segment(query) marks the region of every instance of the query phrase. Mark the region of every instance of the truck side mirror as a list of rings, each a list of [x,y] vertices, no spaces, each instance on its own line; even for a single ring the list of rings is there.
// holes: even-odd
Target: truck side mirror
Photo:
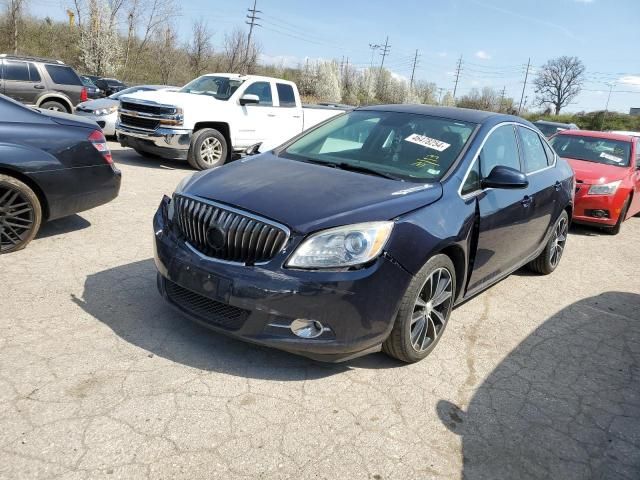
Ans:
[[[241,97],[239,101],[242,106],[254,104],[259,104],[260,100],[258,96],[254,94],[246,94]]]

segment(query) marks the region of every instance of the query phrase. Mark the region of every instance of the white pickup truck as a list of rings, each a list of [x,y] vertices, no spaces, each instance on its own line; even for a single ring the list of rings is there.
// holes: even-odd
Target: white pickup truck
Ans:
[[[131,147],[144,156],[155,156],[174,159],[186,159],[195,169],[206,169],[221,165],[231,159],[233,152],[241,152],[260,144],[260,151],[272,149],[305,130],[343,112],[344,108],[340,106],[302,106],[298,90],[295,83],[268,77],[222,73],[204,75],[192,81],[177,92],[161,91],[140,92],[121,97],[116,132],[121,145]]]

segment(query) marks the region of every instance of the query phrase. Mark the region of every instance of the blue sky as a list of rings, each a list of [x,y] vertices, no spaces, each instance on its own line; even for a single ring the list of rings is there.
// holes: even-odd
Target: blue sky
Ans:
[[[258,0],[262,26],[255,33],[266,59],[291,65],[307,59],[347,59],[358,67],[368,67],[372,58],[369,44],[382,44],[388,34],[392,52],[384,64],[399,75],[410,77],[413,54],[418,48],[420,57],[416,78],[435,82],[444,89],[453,90],[455,64],[463,55],[463,67],[458,92],[464,94],[474,87],[491,86],[501,90],[504,86],[508,95],[520,100],[525,67],[529,57],[534,68],[543,64],[547,59],[561,55],[575,55],[582,59],[588,69],[585,90],[566,111],[603,109],[606,103],[610,84],[615,82],[609,108],[627,113],[630,107],[640,107],[640,0],[324,0],[320,1],[284,0]],[[174,18],[183,39],[187,41],[194,19],[205,18],[214,32],[214,46],[221,47],[225,33],[237,26],[245,28],[244,15],[253,0],[181,0],[181,15]],[[31,0],[31,13],[62,18],[64,10],[56,0]],[[527,88],[525,95],[533,102],[533,88]],[[380,56],[376,52],[373,65],[379,65]]]

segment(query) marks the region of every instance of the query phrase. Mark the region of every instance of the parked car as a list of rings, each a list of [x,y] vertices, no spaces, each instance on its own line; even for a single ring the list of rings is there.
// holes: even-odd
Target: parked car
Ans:
[[[569,130],[578,130],[579,128],[576,124],[568,123],[564,123],[554,122],[542,120],[539,120],[533,123],[548,139],[560,131]]]
[[[23,248],[34,238],[43,222],[74,214],[107,203],[118,195],[121,178],[120,171],[115,168],[105,138],[93,122],[72,115],[29,108],[0,94],[0,254],[9,253]]]
[[[316,127],[271,152],[245,158],[217,169],[193,174],[180,182],[172,198],[164,197],[154,218],[155,250],[159,290],[166,300],[193,320],[240,339],[324,360],[343,360],[381,349],[401,361],[414,362],[426,357],[441,339],[453,307],[476,295],[524,265],[541,274],[549,274],[557,268],[565,248],[575,183],[570,166],[557,155],[531,123],[517,117],[464,109],[403,105],[363,107]]]
[[[90,119],[96,122],[100,127],[106,136],[114,136],[116,123],[118,115],[119,98],[124,95],[145,91],[151,91],[173,89],[178,87],[173,87],[157,85],[142,85],[140,86],[130,87],[105,98],[84,102],[78,105],[76,109],[76,114]]]
[[[640,212],[640,138],[610,133],[587,131],[563,131],[552,138],[551,142],[557,153],[569,162],[575,173],[577,185],[573,221],[603,227],[613,234],[618,234],[624,221]]]
[[[72,113],[75,105],[88,99],[88,92],[82,81],[73,68],[59,61],[33,57],[17,56],[0,54],[0,93],[12,98],[21,103],[49,110]]]
[[[219,166],[230,160],[233,152],[241,152],[260,143],[261,152],[271,149],[307,129],[343,112],[342,108],[302,106],[297,88],[294,83],[274,78],[224,73],[205,75],[194,80],[177,92],[144,92],[122,97],[117,133],[121,145],[130,147],[142,154],[151,154],[166,158],[187,160],[192,167],[202,170]]]
[[[90,99],[95,99],[102,98],[104,95],[101,89],[98,88],[89,77],[85,76],[79,76],[83,84],[87,89],[88,97]]]
[[[105,93],[106,96],[114,95],[113,94],[128,88],[128,86],[122,82],[116,79],[110,78],[99,78],[93,82]]]

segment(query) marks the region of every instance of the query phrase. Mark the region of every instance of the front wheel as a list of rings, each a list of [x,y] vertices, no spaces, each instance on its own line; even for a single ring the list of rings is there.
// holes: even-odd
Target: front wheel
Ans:
[[[0,254],[10,253],[22,249],[34,238],[38,231],[42,220],[42,209],[37,196],[29,186],[10,176],[0,174]]]
[[[631,201],[631,197],[628,197],[620,213],[619,218],[615,226],[607,230],[612,235],[616,235],[620,233],[622,227],[622,223],[625,221],[627,214]]]
[[[383,351],[390,356],[407,363],[412,363],[420,361],[429,355],[437,345],[446,327],[453,307],[456,289],[455,267],[449,257],[440,254],[431,258],[414,278],[410,284],[402,300],[392,331],[383,344]]]
[[[565,249],[568,234],[569,220],[567,212],[563,211],[556,223],[550,238],[541,254],[534,260],[527,265],[534,272],[545,275],[552,273],[556,269],[559,264]]]
[[[215,129],[207,128],[199,130],[193,135],[187,159],[189,164],[194,168],[198,170],[210,169],[224,164],[227,160],[228,148],[227,142],[222,133]]]

